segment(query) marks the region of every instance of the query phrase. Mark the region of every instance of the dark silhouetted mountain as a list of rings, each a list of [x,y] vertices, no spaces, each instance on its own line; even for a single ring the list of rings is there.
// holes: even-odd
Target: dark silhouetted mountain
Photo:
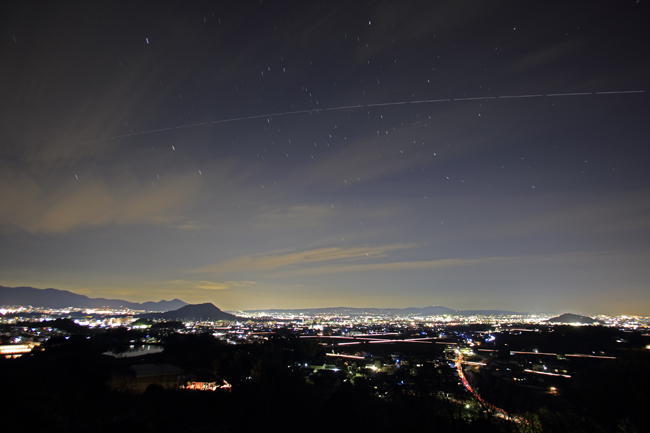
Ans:
[[[598,323],[598,321],[592,318],[585,316],[569,313],[565,313],[558,316],[548,319],[548,323],[572,323],[591,324]]]
[[[442,306],[429,306],[425,307],[389,308],[365,308],[343,307],[314,308],[296,309],[250,310],[246,312],[254,312],[258,313],[263,312],[271,314],[278,313],[313,315],[325,315],[329,314],[334,315],[360,316],[365,315],[400,316],[413,316],[458,315],[501,315],[522,314],[520,313],[503,310],[457,310]]]
[[[68,307],[91,308],[127,308],[135,310],[156,311],[168,311],[176,309],[188,304],[183,301],[178,299],[139,303],[116,299],[92,298],[65,290],[60,290],[51,288],[43,289],[39,289],[31,287],[12,287],[0,286],[0,305],[18,305],[51,308],[64,308]]]
[[[230,321],[245,320],[229,313],[224,312],[211,303],[204,303],[200,304],[192,304],[186,305],[176,310],[163,313],[152,313],[139,315],[140,317],[152,319],[160,319],[168,321],[213,321],[226,320]]]

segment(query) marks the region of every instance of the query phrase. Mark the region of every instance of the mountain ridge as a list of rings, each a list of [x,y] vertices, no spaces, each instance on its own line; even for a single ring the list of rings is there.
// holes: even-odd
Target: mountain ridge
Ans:
[[[175,310],[161,313],[151,313],[138,315],[141,317],[147,319],[158,319],[170,321],[176,321],[174,320],[185,321],[189,320],[198,321],[213,321],[226,320],[230,321],[245,320],[234,315],[223,311],[210,302],[206,303],[194,304],[188,304]]]
[[[135,302],[118,299],[100,298],[93,298],[66,290],[50,288],[42,289],[27,286],[11,287],[0,285],[0,305],[29,305],[37,307],[56,308],[74,307],[89,308],[99,308],[103,307],[116,308],[125,308],[155,312],[169,312],[177,310],[185,306],[212,304],[208,303],[198,304],[189,304],[179,299],[143,302]],[[396,308],[362,307],[327,307],[290,309],[292,308],[258,309],[243,310],[244,313],[257,313],[261,312],[274,313],[310,314],[368,315],[402,316],[413,315],[499,315],[526,314],[509,310],[491,309],[456,310],[446,306],[433,306]],[[222,311],[216,307],[221,313],[228,314],[234,318],[238,316]],[[230,318],[225,320],[236,320]]]
[[[0,305],[19,305],[50,308],[63,308],[68,307],[91,308],[99,308],[103,307],[116,308],[127,308],[135,310],[156,311],[168,311],[177,309],[188,304],[177,298],[170,300],[139,302],[135,302],[118,299],[102,298],[93,298],[66,290],[50,288],[41,289],[27,286],[10,287],[0,285]]]
[[[598,323],[598,321],[588,316],[580,315],[572,313],[564,313],[560,315],[549,319],[548,320],[549,323],[570,323],[591,324]]]

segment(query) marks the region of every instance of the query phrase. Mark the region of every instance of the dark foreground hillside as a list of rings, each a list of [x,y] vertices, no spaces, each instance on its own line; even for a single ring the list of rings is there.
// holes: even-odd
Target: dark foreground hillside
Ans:
[[[521,389],[506,386],[482,376],[472,378],[491,400],[526,416],[527,423],[515,423],[465,403],[468,399],[450,367],[423,368],[408,390],[403,385],[409,378],[398,374],[366,380],[362,376],[352,383],[336,370],[317,373],[294,367],[304,360],[317,358],[322,348],[315,343],[280,334],[261,344],[226,345],[209,335],[182,335],[170,333],[161,336],[163,352],[131,359],[102,355],[107,350],[123,350],[139,333],[122,329],[51,338],[43,349],[17,359],[0,359],[0,379],[4,396],[11,397],[3,404],[4,424],[33,431],[68,432],[264,432],[268,431],[351,432],[613,432],[642,432],[644,423],[643,396],[649,385],[648,356],[637,351],[620,362],[595,364],[578,377],[577,387],[566,392],[568,400],[553,404]],[[227,381],[233,388],[211,392],[182,390],[172,380]],[[156,379],[136,374],[155,369]],[[390,391],[381,396],[376,393],[377,385]]]

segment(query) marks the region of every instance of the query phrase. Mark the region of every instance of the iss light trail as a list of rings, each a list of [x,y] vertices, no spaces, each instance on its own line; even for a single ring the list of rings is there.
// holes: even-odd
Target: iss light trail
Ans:
[[[646,90],[615,90],[612,91],[576,92],[557,93],[529,94],[467,97],[412,100],[394,101],[367,104],[347,105],[278,112],[266,113],[184,124],[168,127],[137,131],[95,140],[93,141],[111,141],[128,138],[169,132],[179,130],[210,126],[257,119],[270,119],[289,116],[342,111],[352,111],[366,109],[374,109],[388,107],[424,104],[487,101],[565,97],[596,96],[643,94]]]

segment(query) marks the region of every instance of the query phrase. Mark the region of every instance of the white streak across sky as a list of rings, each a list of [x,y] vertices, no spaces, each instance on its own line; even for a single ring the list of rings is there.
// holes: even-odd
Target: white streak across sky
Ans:
[[[616,90],[614,91],[576,92],[558,93],[530,94],[487,96],[451,98],[430,99],[395,101],[365,104],[349,105],[316,108],[288,111],[257,114],[199,122],[182,124],[169,127],[136,131],[134,132],[111,136],[106,138],[94,140],[95,142],[104,141],[110,141],[133,137],[143,136],[180,130],[257,119],[269,119],[294,115],[313,114],[338,111],[349,111],[407,105],[463,102],[542,98],[592,96],[643,94],[645,90]]]

